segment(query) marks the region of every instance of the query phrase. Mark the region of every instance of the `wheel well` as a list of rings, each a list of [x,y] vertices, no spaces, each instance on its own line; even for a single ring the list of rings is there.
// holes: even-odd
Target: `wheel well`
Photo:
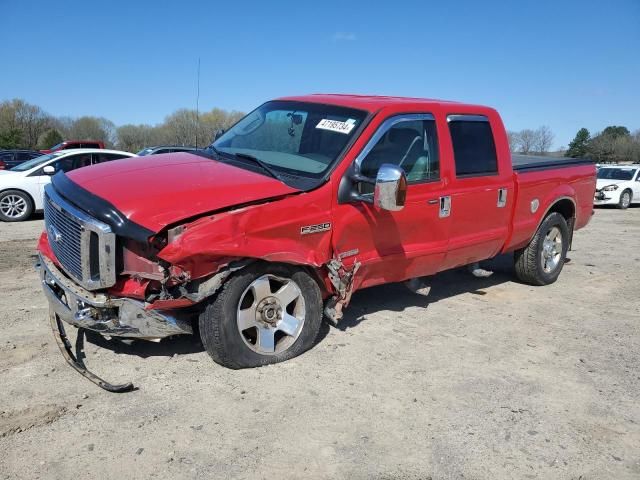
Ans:
[[[255,263],[265,265],[280,265],[286,268],[299,270],[307,273],[317,284],[321,291],[323,296],[328,296],[331,292],[327,288],[327,286],[322,276],[321,267],[317,267],[312,265],[297,264],[282,262],[272,262],[262,259],[256,258],[249,264],[253,264]]]
[[[558,201],[548,210],[548,213],[556,212],[561,214],[569,224],[575,216],[575,206],[572,200],[566,198]]]
[[[0,191],[0,195],[1,195],[5,192],[10,191],[15,191],[20,192],[27,196],[31,202],[34,209],[35,211],[35,202],[33,197],[26,191],[19,188],[7,188],[5,189]]]

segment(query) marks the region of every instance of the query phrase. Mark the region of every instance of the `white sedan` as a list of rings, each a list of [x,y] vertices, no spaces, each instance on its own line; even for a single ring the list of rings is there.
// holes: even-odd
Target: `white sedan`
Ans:
[[[636,204],[640,203],[640,165],[603,165],[598,169],[597,176],[596,190],[594,198],[594,205],[615,205],[622,209],[626,209],[632,204]]]
[[[60,171],[65,172],[103,162],[137,156],[134,154],[121,151],[102,149],[74,149],[72,150],[64,150],[40,156],[25,162],[9,170],[0,170],[0,220],[10,222],[22,221],[28,219],[32,213],[43,209],[43,203],[44,187],[51,181],[51,176]]]

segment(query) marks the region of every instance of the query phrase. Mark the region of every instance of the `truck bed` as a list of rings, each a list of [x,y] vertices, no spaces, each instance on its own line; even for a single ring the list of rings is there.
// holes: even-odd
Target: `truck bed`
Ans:
[[[545,156],[528,155],[512,154],[512,160],[513,170],[522,172],[565,167],[587,164],[592,164],[595,163],[588,159],[578,158],[557,157]]]
[[[579,159],[513,155],[513,166],[516,189],[516,201],[513,214],[513,233],[506,245],[505,251],[510,251],[525,246],[536,231],[538,226],[546,214],[545,206],[549,206],[559,199],[571,199],[575,206],[575,223],[574,228],[578,230],[586,225],[591,217],[593,206],[593,193],[595,189],[595,165],[589,160]]]

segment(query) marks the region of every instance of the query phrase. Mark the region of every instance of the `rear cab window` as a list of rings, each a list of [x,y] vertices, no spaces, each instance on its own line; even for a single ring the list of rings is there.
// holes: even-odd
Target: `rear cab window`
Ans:
[[[498,166],[495,142],[489,119],[483,115],[474,115],[456,114],[447,116],[447,120],[452,142],[454,156],[456,177],[458,178],[498,175]]]

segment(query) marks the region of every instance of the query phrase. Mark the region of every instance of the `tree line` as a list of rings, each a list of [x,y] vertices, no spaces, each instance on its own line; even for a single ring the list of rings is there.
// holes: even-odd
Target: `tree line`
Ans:
[[[187,109],[179,109],[167,116],[161,124],[155,125],[141,124],[137,125],[129,124],[118,126],[106,118],[93,116],[69,117],[56,117],[49,114],[37,105],[29,104],[21,98],[0,102],[0,149],[46,149],[66,139],[87,139],[103,141],[106,146],[132,152],[136,152],[147,146],[156,145],[175,145],[204,146],[210,144],[216,131],[227,129],[245,115],[237,111],[227,111],[217,108],[197,114],[195,110]]]
[[[0,149],[8,148],[46,149],[66,139],[88,139],[104,141],[106,146],[134,152],[151,145],[208,145],[216,132],[227,129],[245,114],[237,111],[227,111],[217,108],[197,114],[193,109],[179,109],[165,117],[164,121],[159,125],[129,124],[118,126],[106,118],[93,116],[69,117],[54,117],[36,105],[30,104],[20,98],[0,102]],[[585,157],[601,163],[624,162],[640,162],[640,130],[632,133],[624,126],[610,126],[592,136],[586,128],[580,129],[564,154],[568,157]],[[512,152],[541,155],[549,153],[553,145],[554,135],[549,126],[542,126],[536,129],[526,129],[508,132],[509,143]]]
[[[624,126],[608,126],[602,132],[598,132],[593,137],[586,128],[581,128],[570,143],[564,156],[578,158],[589,158],[599,163],[616,163],[625,162],[640,163],[640,130],[635,131],[633,134]]]

